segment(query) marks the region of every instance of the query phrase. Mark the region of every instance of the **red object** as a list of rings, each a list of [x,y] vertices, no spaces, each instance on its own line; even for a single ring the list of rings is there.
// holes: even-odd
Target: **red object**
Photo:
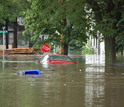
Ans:
[[[76,64],[76,62],[72,61],[61,61],[57,60],[55,61],[47,61],[47,64]]]
[[[51,48],[48,44],[44,44],[41,49],[42,51],[48,53],[46,52],[50,52]]]
[[[40,63],[45,64],[77,64],[77,62],[73,61],[68,55],[64,55],[54,54],[51,54],[47,55],[43,56],[43,57],[40,62]]]

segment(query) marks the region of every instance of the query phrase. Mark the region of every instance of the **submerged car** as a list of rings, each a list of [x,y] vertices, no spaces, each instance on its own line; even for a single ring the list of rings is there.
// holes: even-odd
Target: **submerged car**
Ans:
[[[53,54],[49,54],[44,56],[43,56],[41,60],[40,59],[40,63],[45,64],[74,64],[78,63],[74,61],[67,55]]]

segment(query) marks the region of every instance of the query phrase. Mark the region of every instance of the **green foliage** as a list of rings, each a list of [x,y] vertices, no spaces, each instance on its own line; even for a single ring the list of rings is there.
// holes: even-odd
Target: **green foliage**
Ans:
[[[86,45],[82,46],[82,53],[85,54],[94,54],[95,52],[94,48],[91,46],[91,42],[87,43],[84,44]]]
[[[2,22],[4,22],[4,19],[6,19],[9,18],[9,20],[12,20],[13,21],[13,19],[15,19],[16,16],[18,15],[16,15],[17,13],[16,11],[17,11],[15,3],[12,0],[6,0],[6,1],[3,1],[1,2],[0,7],[1,7],[0,12],[2,14],[0,16]],[[5,18],[3,19],[3,18]],[[16,13],[16,14],[15,14]]]
[[[91,48],[89,48],[85,46],[83,46],[82,49],[83,49],[82,53],[85,54],[94,54],[94,50]]]
[[[41,48],[41,44],[38,44],[38,43],[34,45],[33,48],[36,49],[40,49]]]
[[[123,2],[122,0],[116,1],[115,3],[115,0],[114,1],[98,0],[84,0],[88,2],[87,3],[86,10],[88,14],[87,17],[89,21],[89,23],[92,27],[91,33],[95,34],[93,33],[99,31],[105,36],[114,36],[116,35],[118,31],[117,30],[117,26],[116,26],[118,22],[121,18],[121,13],[123,10],[122,6]]]
[[[10,22],[14,22],[18,16],[21,16],[21,12],[24,11],[25,7],[26,5],[27,7],[26,2],[28,0],[1,0],[0,3],[0,22],[1,24],[5,24],[6,23],[6,19],[10,20],[8,21]]]
[[[116,51],[117,53],[122,52],[124,51],[124,37],[122,36],[121,36],[117,38],[116,41]]]
[[[123,36],[124,32],[123,30],[124,28],[123,24],[124,20],[124,7],[123,9],[124,5],[124,0],[84,0],[87,1],[87,10],[89,10],[89,16],[93,19],[95,23],[93,27],[92,28],[91,33],[93,33],[93,34],[98,31],[103,34],[104,38],[104,39],[106,38],[110,38],[110,40],[113,41],[109,43],[109,46],[106,39],[105,41],[105,58],[107,63],[111,63],[112,60],[113,62],[116,58],[115,59],[116,54],[115,47],[115,40],[117,40],[118,36]],[[117,41],[116,43],[119,45]],[[91,10],[93,11],[90,11]]]
[[[31,36],[31,37],[36,38],[34,41],[38,40],[40,38],[37,38],[38,36],[43,35],[47,35],[48,37],[47,39],[42,42],[43,43],[53,43],[56,45],[60,45],[60,34],[64,34],[64,42],[69,45],[72,40],[83,42],[86,41],[87,36],[86,35],[86,31],[87,21],[85,18],[86,12],[84,11],[83,2],[80,0],[74,0],[73,2],[70,0],[65,1],[63,4],[59,1],[57,0],[51,1],[53,0],[39,0],[33,1],[35,0],[30,0],[31,5],[29,9],[26,9],[28,10],[24,12],[25,17],[24,21],[26,22],[26,27],[25,25],[26,31],[24,32],[30,32]],[[64,23],[60,21],[65,20],[65,23]]]

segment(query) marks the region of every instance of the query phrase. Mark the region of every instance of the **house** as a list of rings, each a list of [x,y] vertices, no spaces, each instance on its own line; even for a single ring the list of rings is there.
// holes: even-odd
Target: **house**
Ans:
[[[22,23],[22,17],[18,17],[17,21],[18,23],[18,31],[17,33],[18,37],[17,38],[18,42],[17,40],[18,44],[18,48],[28,48],[29,46],[29,38],[28,38],[24,36],[22,36],[22,32],[24,29],[24,23]],[[9,37],[8,41],[9,39],[9,44],[8,48],[11,49],[13,48],[14,38],[13,40],[14,36],[14,29],[12,27],[8,26],[8,39]],[[4,49],[3,48],[5,49],[6,41],[5,43],[6,40],[5,35],[7,34],[4,34],[0,33],[0,49]],[[4,29],[0,30],[3,31],[3,30]],[[4,40],[3,38],[4,35]]]

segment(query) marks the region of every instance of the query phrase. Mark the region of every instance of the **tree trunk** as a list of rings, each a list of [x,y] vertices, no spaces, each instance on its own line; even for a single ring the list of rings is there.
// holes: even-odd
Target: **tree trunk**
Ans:
[[[123,56],[124,54],[124,46],[122,45],[121,55]]]
[[[62,33],[60,36],[60,54],[64,54],[64,35]]]
[[[64,43],[64,55],[68,55],[68,44]]]
[[[6,49],[10,48],[9,47],[9,40],[8,33],[6,33]],[[9,20],[7,19],[5,19],[6,23],[5,28],[7,32],[8,30],[8,24]]]
[[[60,48],[60,53],[66,55],[68,55],[68,44],[64,43],[61,43]]]
[[[121,51],[121,55],[123,56],[123,51]]]
[[[63,14],[65,17],[65,18],[60,21],[61,27],[60,41],[60,53],[66,55],[68,54],[68,45],[69,44],[65,43],[65,38],[66,40],[64,32],[63,31],[63,30],[66,26],[67,25],[66,18],[66,14],[67,13]],[[61,5],[64,5],[64,2],[67,0],[61,0]],[[66,12],[66,9],[65,10]]]
[[[68,46],[66,42],[65,44],[65,38],[66,40],[65,35],[63,32],[64,27],[65,29],[67,22],[66,24],[66,19],[60,21],[61,25],[61,29],[60,40],[60,53],[63,54],[67,55],[68,53],[67,54],[68,50],[67,52],[68,48],[67,50]]]
[[[124,50],[122,48],[121,52],[121,56],[123,56],[124,54]]]
[[[14,23],[14,41],[13,48],[17,48],[18,44],[17,43],[17,26],[18,28],[17,24],[18,26],[17,22],[17,18],[16,21]]]
[[[106,64],[110,64],[114,62],[116,60],[116,56],[115,43],[115,37],[104,37],[105,41],[105,62]]]

